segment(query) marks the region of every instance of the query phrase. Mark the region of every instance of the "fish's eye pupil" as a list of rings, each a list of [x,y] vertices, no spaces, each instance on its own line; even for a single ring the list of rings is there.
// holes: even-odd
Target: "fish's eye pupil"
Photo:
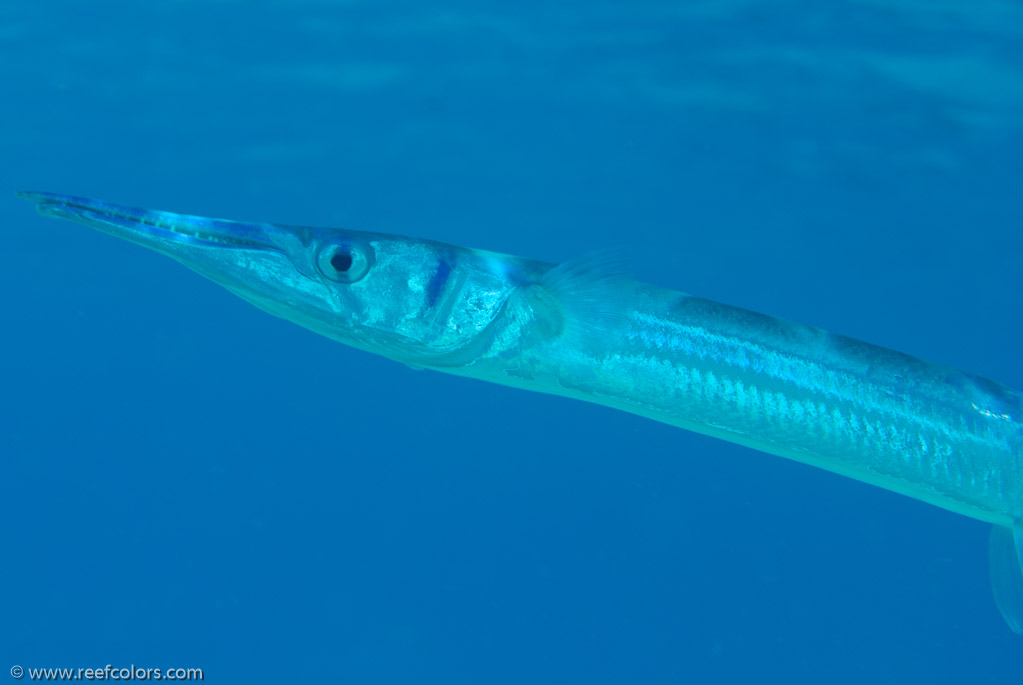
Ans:
[[[352,255],[347,251],[343,250],[339,250],[331,256],[330,263],[333,268],[339,272],[345,272],[349,270],[353,263]]]

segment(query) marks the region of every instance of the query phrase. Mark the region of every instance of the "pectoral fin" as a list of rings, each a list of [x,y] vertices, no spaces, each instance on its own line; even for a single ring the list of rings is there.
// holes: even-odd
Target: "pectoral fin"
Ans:
[[[551,335],[569,337],[573,344],[584,345],[602,341],[609,330],[620,328],[627,317],[627,307],[622,298],[619,285],[623,277],[624,268],[621,260],[611,252],[599,251],[558,265],[545,274],[539,284],[539,292],[535,293],[539,305],[537,309],[545,312]]]

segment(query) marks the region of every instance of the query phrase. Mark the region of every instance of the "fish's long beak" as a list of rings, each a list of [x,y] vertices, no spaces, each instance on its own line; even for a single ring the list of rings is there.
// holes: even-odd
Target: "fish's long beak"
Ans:
[[[200,247],[229,247],[245,249],[277,249],[271,238],[275,228],[268,224],[253,224],[116,205],[89,199],[43,192],[18,192],[18,196],[37,203],[37,210],[41,215],[77,221],[90,227],[162,252],[174,252],[175,247],[193,246]]]

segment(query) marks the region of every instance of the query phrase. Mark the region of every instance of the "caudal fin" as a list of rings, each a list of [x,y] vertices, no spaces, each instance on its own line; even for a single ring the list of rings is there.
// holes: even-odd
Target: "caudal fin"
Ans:
[[[1023,635],[1023,521],[1016,521],[1012,527],[994,526],[991,532],[989,540],[990,572],[993,594],[999,610],[1013,632]]]

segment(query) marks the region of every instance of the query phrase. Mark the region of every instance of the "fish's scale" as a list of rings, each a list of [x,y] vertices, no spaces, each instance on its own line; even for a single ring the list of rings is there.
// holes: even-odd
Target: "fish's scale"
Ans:
[[[1023,468],[1020,456],[1022,405],[1018,394],[974,375],[824,331],[643,284],[615,284],[627,291],[628,315],[615,327],[605,324],[589,345],[552,342],[521,351],[520,360],[535,389],[595,402],[818,466],[991,522],[1006,523],[1023,515]]]

